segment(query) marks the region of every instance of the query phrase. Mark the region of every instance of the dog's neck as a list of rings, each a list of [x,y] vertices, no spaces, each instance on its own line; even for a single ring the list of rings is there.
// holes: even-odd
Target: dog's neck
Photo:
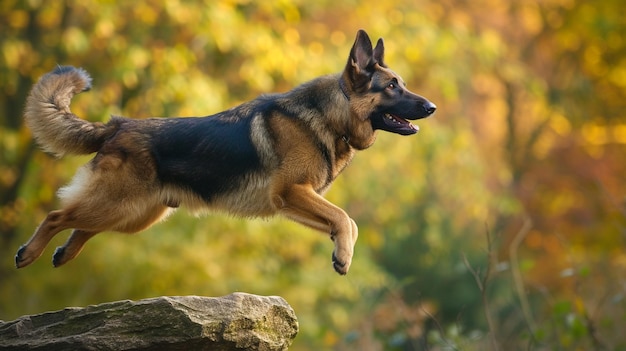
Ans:
[[[340,135],[341,140],[351,149],[360,150],[366,149],[372,145],[375,139],[374,135],[367,140],[360,140],[357,133],[357,140],[351,140],[350,136],[353,135],[350,126],[346,131]],[[350,96],[347,84],[344,75],[341,75],[338,80],[338,84],[344,96],[349,103],[350,100]]]

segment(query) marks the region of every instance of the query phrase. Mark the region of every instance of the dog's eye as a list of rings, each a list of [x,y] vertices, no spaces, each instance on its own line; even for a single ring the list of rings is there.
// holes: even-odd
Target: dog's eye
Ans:
[[[393,83],[389,83],[387,87],[388,88],[386,89],[393,90],[396,88],[396,84],[392,82]]]

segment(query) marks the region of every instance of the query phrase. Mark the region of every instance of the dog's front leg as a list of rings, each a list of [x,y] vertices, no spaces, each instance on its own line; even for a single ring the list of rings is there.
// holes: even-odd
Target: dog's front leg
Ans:
[[[339,273],[343,275],[347,273],[351,264],[355,245],[358,235],[358,229],[355,222],[340,208],[331,203],[315,192],[311,186],[307,184],[297,184],[292,186],[280,195],[274,197],[274,203],[281,213],[288,218],[304,225],[325,233],[329,234],[335,245],[335,247],[332,257],[333,268]]]

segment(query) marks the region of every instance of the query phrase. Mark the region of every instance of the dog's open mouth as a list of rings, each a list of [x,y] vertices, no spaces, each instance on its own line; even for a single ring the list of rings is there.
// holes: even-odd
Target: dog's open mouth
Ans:
[[[379,128],[385,130],[403,135],[408,135],[417,133],[419,131],[419,127],[400,117],[387,113],[386,112],[383,116],[384,127]]]

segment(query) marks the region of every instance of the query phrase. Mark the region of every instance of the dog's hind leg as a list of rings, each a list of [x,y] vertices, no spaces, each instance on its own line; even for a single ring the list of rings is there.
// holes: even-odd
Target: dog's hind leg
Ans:
[[[17,268],[22,268],[32,263],[40,256],[47,245],[54,236],[63,230],[71,228],[71,219],[73,216],[73,211],[63,210],[59,210],[51,211],[37,229],[33,235],[26,244],[20,247],[15,257],[15,263]]]
[[[53,263],[56,266],[62,265],[78,255],[86,241],[98,233],[105,231],[115,231],[127,233],[135,233],[148,227],[164,216],[168,211],[168,207],[162,204],[150,182],[142,179],[133,178],[133,174],[102,172],[95,167],[88,166],[81,169],[77,174],[70,185],[60,190],[60,195],[64,204],[63,209],[51,212],[42,223],[28,243],[19,249],[15,258],[16,266],[22,268],[34,262],[41,254],[54,235],[65,229],[76,228],[65,245],[58,249],[54,256]],[[126,179],[126,182],[120,182],[119,178]]]
[[[93,208],[89,206],[75,207],[71,210],[59,210],[51,212],[28,242],[18,250],[15,259],[17,268],[22,268],[32,263],[40,256],[52,237],[62,230],[72,228],[85,228],[74,230],[69,238],[63,246],[57,248],[53,257],[53,265],[57,267],[63,265],[78,255],[87,241],[98,233],[109,230],[127,233],[133,233],[143,230],[163,218],[168,213],[168,207],[163,205],[145,206],[139,206],[133,211],[124,211],[125,206],[116,206],[110,208]],[[98,214],[103,212],[106,216]]]
[[[87,231],[75,229],[67,241],[63,246],[57,247],[53,256],[52,264],[56,267],[58,267],[64,264],[78,255],[87,241],[92,237],[99,233],[95,231]]]
[[[92,228],[98,228],[93,230],[87,230],[75,229],[64,245],[57,248],[53,256],[52,264],[56,267],[61,266],[77,256],[81,251],[87,241],[94,236],[104,230],[112,230],[125,233],[135,233],[145,229],[161,219],[169,212],[169,208],[163,205],[157,204],[151,206],[144,203],[145,206],[116,206],[108,211],[103,211],[114,215],[106,218],[106,221],[101,224],[91,223]],[[126,211],[118,209],[126,207]],[[129,207],[135,207],[131,211]],[[136,202],[142,203],[141,200]],[[100,229],[105,227],[106,225],[106,229]]]

